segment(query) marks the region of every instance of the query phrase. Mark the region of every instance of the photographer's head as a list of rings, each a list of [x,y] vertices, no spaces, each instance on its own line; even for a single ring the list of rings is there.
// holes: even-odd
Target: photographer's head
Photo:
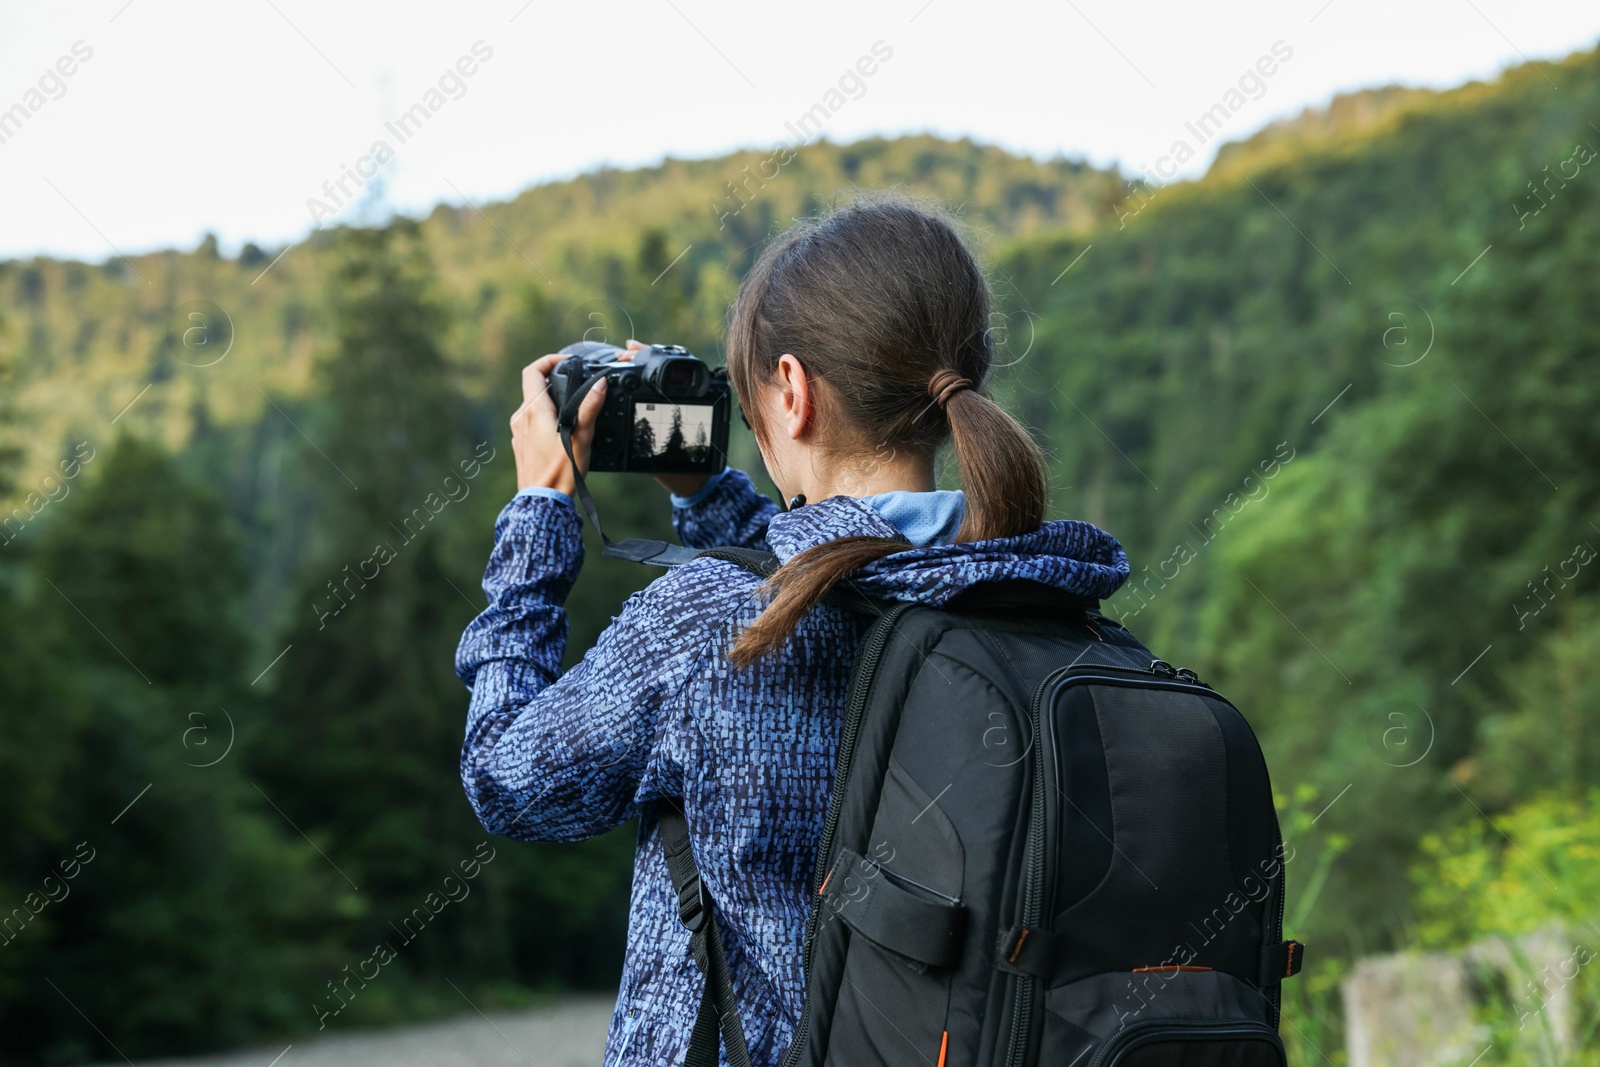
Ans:
[[[1032,532],[1041,524],[1047,501],[1046,470],[1039,448],[1019,424],[980,392],[993,361],[988,287],[976,261],[948,220],[902,199],[864,200],[790,229],[765,251],[746,278],[730,314],[727,348],[729,374],[775,483],[785,495],[799,492],[814,500],[838,492],[932,489],[934,455],[952,438],[968,508],[956,540],[973,541]],[[779,644],[833,583],[865,563],[906,547],[902,540],[848,537],[809,549],[788,562],[772,580],[774,598],[760,619],[742,634],[733,651],[734,662],[747,663]]]

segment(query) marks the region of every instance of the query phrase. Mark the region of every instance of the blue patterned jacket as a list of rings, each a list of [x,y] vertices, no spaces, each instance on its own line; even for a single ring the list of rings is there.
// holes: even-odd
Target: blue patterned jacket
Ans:
[[[560,669],[568,633],[563,603],[583,562],[579,515],[569,503],[541,496],[518,496],[500,514],[484,583],[490,606],[465,630],[456,667],[472,693],[460,769],[466,793],[486,829],[523,840],[578,841],[640,819],[625,965],[604,1059],[607,1067],[681,1063],[699,1006],[703,981],[689,954],[687,931],[681,926],[653,815],[658,798],[683,797],[696,860],[716,911],[753,1063],[776,1064],[795,1029],[804,994],[802,948],[813,860],[829,796],[837,740],[860,621],[826,604],[807,617],[782,651],[741,672],[725,658],[733,635],[758,615],[757,578],[728,562],[703,559],[664,574],[628,600],[593,649],[564,675]],[[858,581],[874,597],[939,605],[983,581],[1024,577],[1095,599],[1108,597],[1128,576],[1128,561],[1116,539],[1086,522],[1056,520],[1029,536],[909,549],[865,569]],[[702,500],[674,510],[674,526],[691,548],[729,544],[770,547],[783,561],[813,545],[848,535],[898,536],[895,526],[858,498],[836,497],[782,513],[739,472],[731,470]]]

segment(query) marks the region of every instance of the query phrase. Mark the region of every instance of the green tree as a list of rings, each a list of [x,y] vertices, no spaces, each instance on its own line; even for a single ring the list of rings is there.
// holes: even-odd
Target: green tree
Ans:
[[[53,897],[0,953],[0,1055],[61,1061],[114,1055],[108,1041],[130,1055],[148,1055],[252,1040],[291,1027],[312,991],[313,961],[331,949],[324,934],[341,899],[338,880],[239,772],[260,732],[242,673],[247,640],[237,610],[244,583],[236,534],[215,496],[185,479],[159,449],[125,438],[87,474],[92,483],[45,515],[29,570],[19,652],[38,657],[22,677],[4,671],[6,760],[17,759],[4,787],[21,812],[40,802],[48,816],[8,820],[7,887]],[[104,1037],[85,1025],[78,1010],[94,1020]]]
[[[362,910],[348,936],[352,951],[387,941],[398,954],[380,986],[357,994],[338,1024],[415,1016],[416,1012],[459,1008],[459,999],[439,977],[475,988],[499,981],[597,980],[593,956],[572,951],[584,937],[615,946],[623,891],[613,862],[596,864],[594,851],[577,860],[500,840],[465,900],[452,904],[421,928],[405,923],[487,839],[464,798],[457,773],[467,696],[452,667],[460,633],[482,603],[474,588],[488,549],[481,512],[511,462],[508,444],[471,440],[466,406],[450,381],[439,340],[449,329],[425,253],[404,226],[342,234],[344,257],[330,311],[336,345],[325,361],[314,424],[323,428],[325,456],[355,487],[331,479],[319,521],[322,541],[303,562],[280,645],[288,650],[272,676],[272,727],[257,764],[263,781],[298,825],[322,840],[329,858],[361,888]],[[617,856],[617,841],[600,854]]]

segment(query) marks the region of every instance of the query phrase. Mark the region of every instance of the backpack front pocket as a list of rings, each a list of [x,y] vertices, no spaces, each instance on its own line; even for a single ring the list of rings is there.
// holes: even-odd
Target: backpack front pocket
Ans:
[[[1241,1021],[1226,1021],[1217,1023],[1178,1023],[1156,1022],[1140,1024],[1123,1031],[1106,1043],[1089,1063],[1089,1067],[1286,1067],[1285,1051],[1276,1032],[1266,1024]]]
[[[851,931],[832,1022],[827,1063],[831,1067],[885,1063],[945,1064],[948,1046],[947,1026],[953,969],[960,961],[967,914],[959,899],[963,866],[959,839],[946,817],[897,762],[891,761],[873,833],[870,857],[842,847],[822,887],[822,923],[843,922]]]
[[[1044,1043],[1052,1067],[1246,1067],[1286,1067],[1286,1055],[1275,1029],[1266,1021],[1270,1008],[1263,995],[1224,972],[1175,970],[1158,974],[1130,972],[1101,973],[1051,989],[1045,994]]]

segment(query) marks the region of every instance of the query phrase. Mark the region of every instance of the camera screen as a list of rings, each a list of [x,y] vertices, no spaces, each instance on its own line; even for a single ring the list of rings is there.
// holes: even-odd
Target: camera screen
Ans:
[[[672,471],[705,467],[712,459],[713,404],[678,404],[640,401],[633,405],[633,437],[631,443],[629,465],[631,469]]]

